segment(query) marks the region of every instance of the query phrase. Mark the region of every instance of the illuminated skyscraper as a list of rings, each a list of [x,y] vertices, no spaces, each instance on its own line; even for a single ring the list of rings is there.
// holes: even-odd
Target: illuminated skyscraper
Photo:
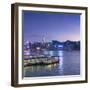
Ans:
[[[45,37],[42,38],[42,43],[45,43]]]

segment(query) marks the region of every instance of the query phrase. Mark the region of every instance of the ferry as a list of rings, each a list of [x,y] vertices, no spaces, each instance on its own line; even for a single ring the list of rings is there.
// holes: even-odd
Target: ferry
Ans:
[[[57,63],[59,63],[59,56],[50,56],[41,55],[37,56],[25,56],[24,59],[24,66],[38,65],[47,65]]]

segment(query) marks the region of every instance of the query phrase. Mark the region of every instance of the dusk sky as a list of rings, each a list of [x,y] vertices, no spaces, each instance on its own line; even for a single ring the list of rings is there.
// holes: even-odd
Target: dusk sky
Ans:
[[[23,25],[24,39],[25,41],[28,40],[32,42],[41,41],[42,41],[43,37],[45,37],[46,42],[48,42],[52,40],[64,41],[69,40],[76,41],[80,40],[80,14],[75,14],[59,13],[55,13],[41,12],[37,11],[39,12],[27,11],[23,11]]]

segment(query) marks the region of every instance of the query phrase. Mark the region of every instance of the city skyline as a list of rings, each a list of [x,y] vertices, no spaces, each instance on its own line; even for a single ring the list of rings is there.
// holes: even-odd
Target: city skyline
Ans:
[[[53,40],[62,41],[70,40],[73,41],[80,41],[80,14],[75,14],[59,13],[49,13],[45,12],[27,11],[23,11],[23,24],[24,40],[26,41],[28,40],[32,42],[41,42],[44,37],[47,43],[48,42]]]

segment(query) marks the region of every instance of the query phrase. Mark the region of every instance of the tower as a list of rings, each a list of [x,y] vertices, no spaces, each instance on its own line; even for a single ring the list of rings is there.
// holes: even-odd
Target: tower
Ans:
[[[45,37],[42,38],[42,43],[45,43]]]

